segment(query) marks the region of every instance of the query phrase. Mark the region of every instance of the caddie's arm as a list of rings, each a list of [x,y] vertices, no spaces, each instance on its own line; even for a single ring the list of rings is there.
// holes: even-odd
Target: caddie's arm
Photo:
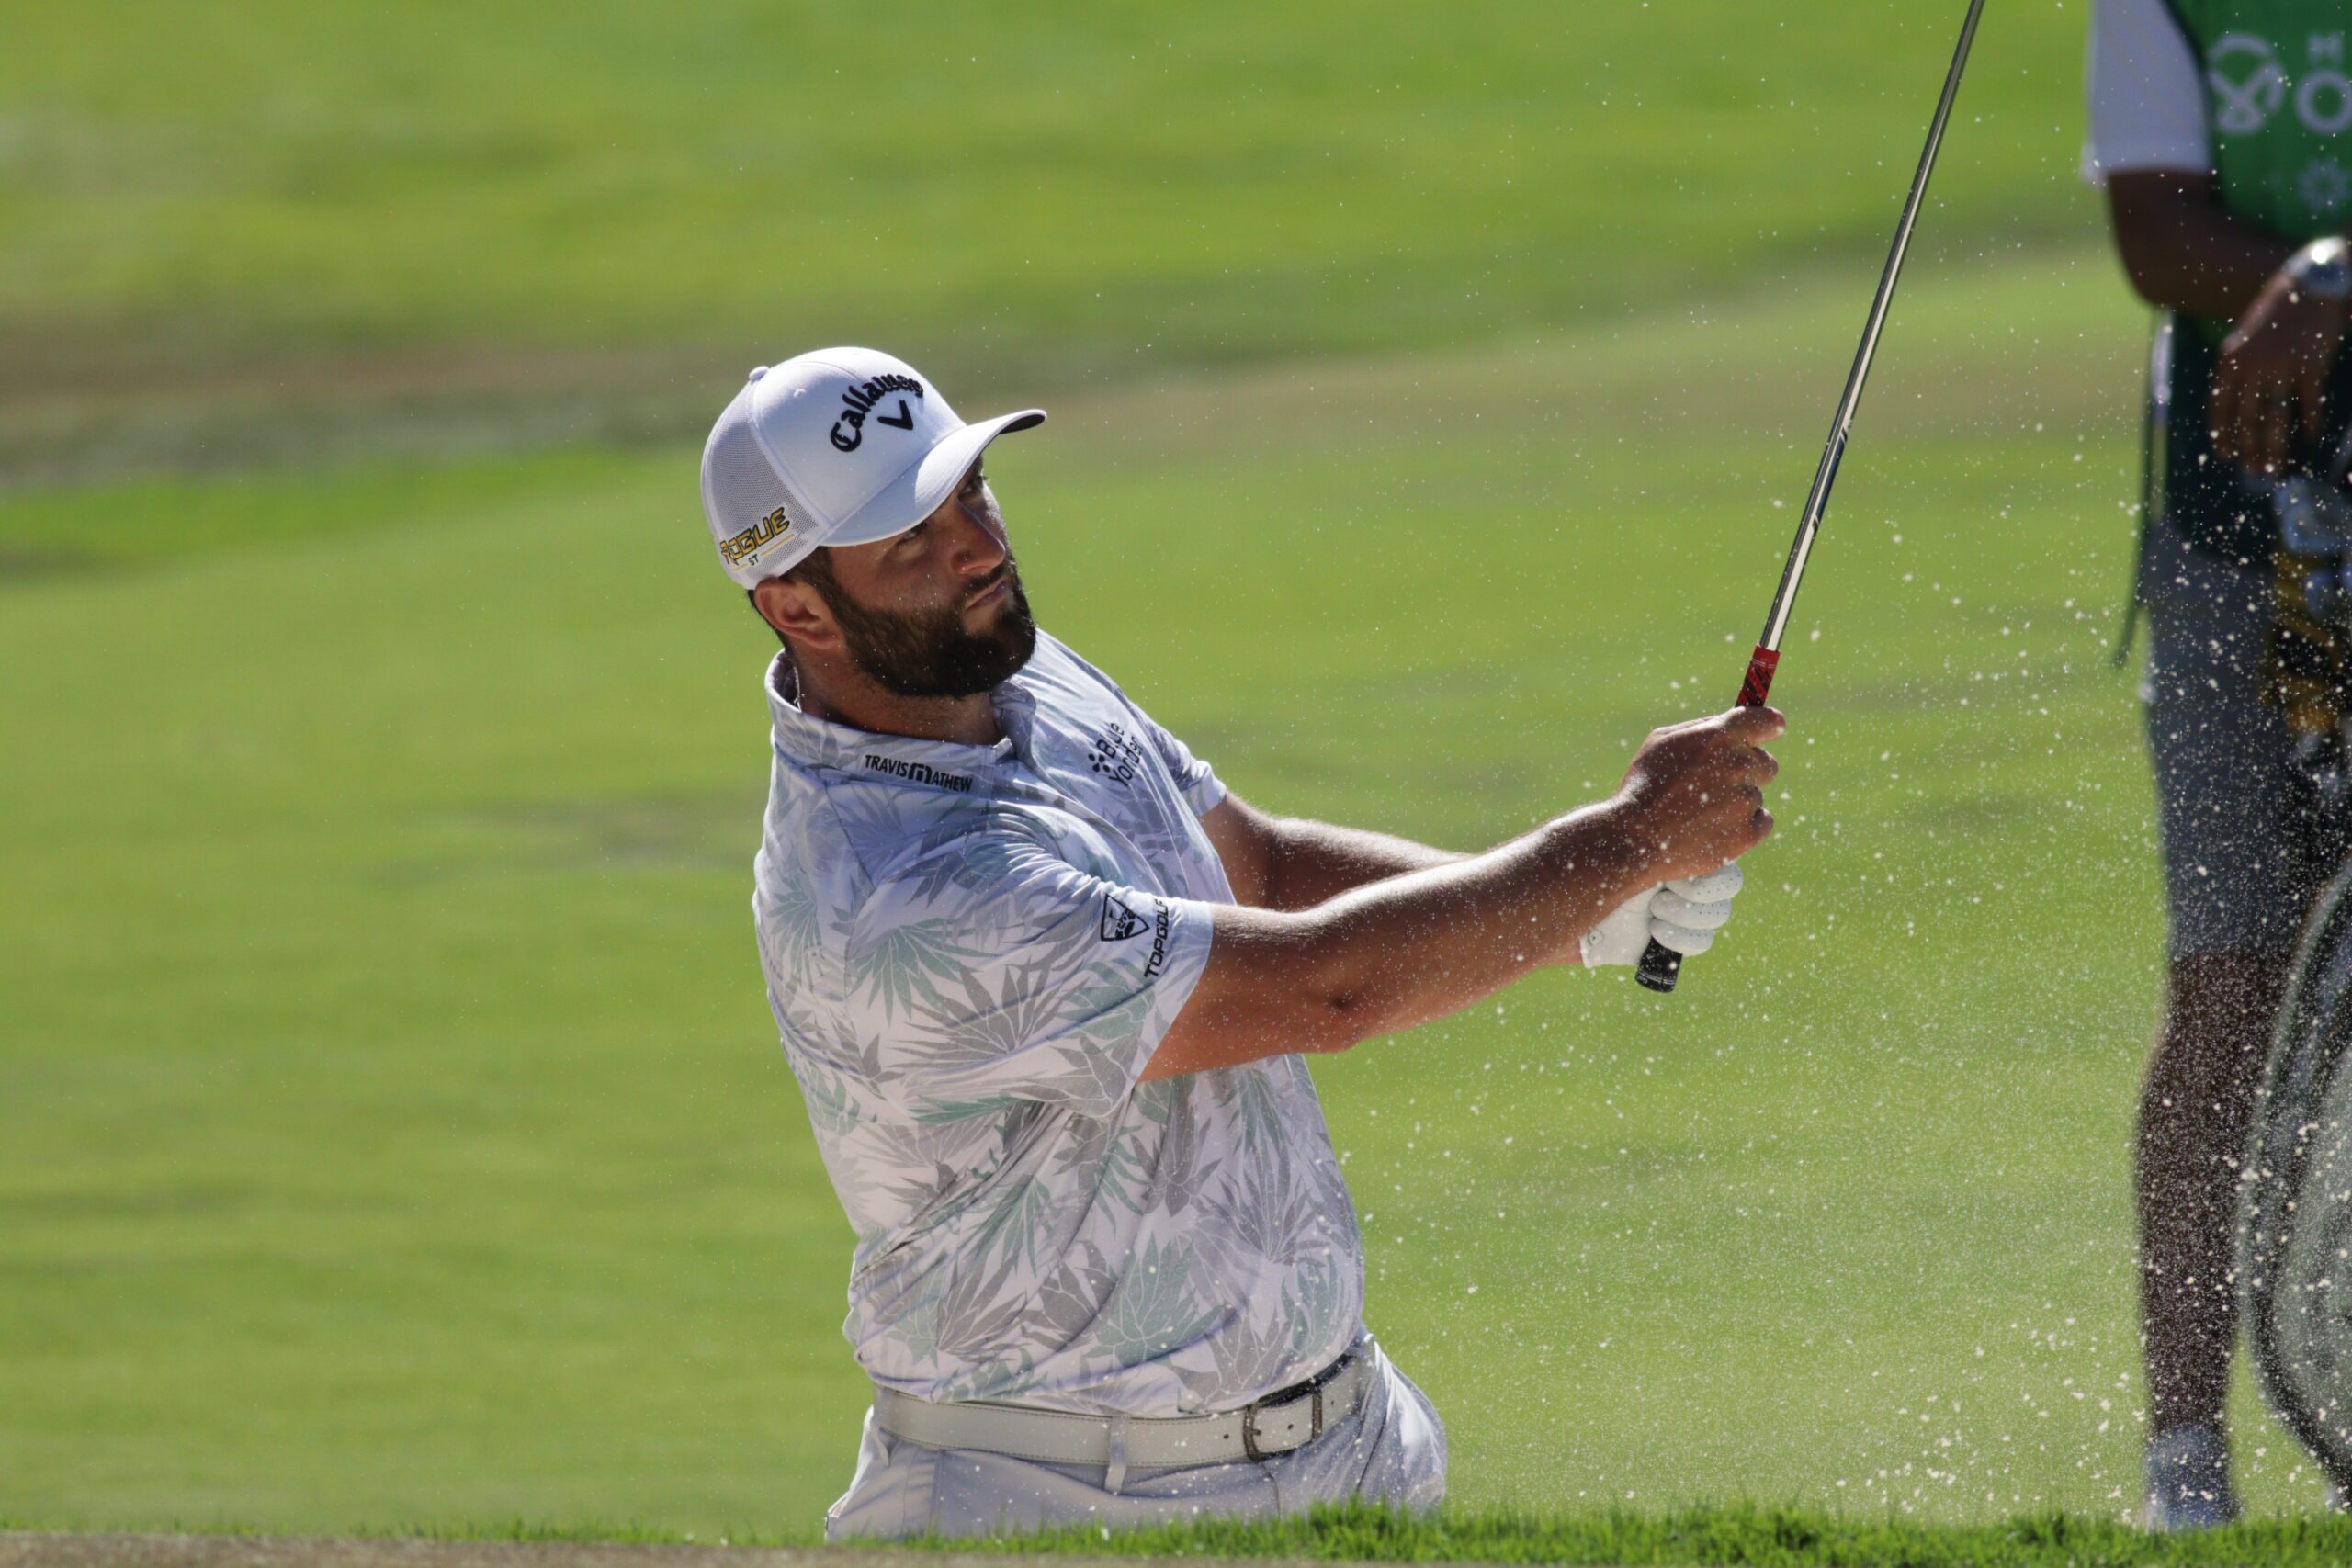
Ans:
[[[2312,247],[2292,245],[2222,209],[2214,175],[2188,171],[2146,170],[2109,175],[2109,205],[2119,250],[2135,288],[2153,304],[2235,324],[2222,345],[2207,418],[2220,456],[2264,472],[2276,472],[2289,457],[2295,426],[2314,437],[2324,428],[2324,383],[2346,334],[2346,305],[2301,285],[2313,258]]]
[[[2297,248],[2222,208],[2216,176],[2201,171],[2142,170],[2112,173],[2106,177],[2109,219],[2120,257],[2135,290],[2151,304],[2219,321],[2235,321],[2245,312]]]
[[[1644,742],[1617,793],[1487,852],[1363,884],[1306,908],[1217,907],[1209,957],[1202,976],[1141,1076],[1148,1080],[1299,1052],[1332,1052],[1447,1016],[1478,1001],[1541,965],[1572,961],[1583,936],[1639,891],[1672,879],[1703,874],[1738,858],[1772,830],[1761,795],[1778,765],[1760,747],[1785,730],[1781,715],[1752,707],[1657,730]]]

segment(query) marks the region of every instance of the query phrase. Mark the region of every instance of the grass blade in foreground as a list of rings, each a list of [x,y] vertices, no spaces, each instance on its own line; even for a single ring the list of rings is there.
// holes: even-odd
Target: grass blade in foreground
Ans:
[[[1443,1515],[1420,1521],[1371,1508],[1320,1510],[1306,1517],[1258,1522],[1216,1521],[1116,1535],[1083,1530],[991,1543],[939,1543],[959,1550],[996,1552],[1290,1558],[1340,1562],[1709,1565],[1772,1568],[2111,1568],[2160,1564],[2275,1568],[2352,1562],[2352,1518],[2275,1518],[2203,1533],[2153,1536],[2113,1521],[2048,1513],[1983,1526],[1948,1526],[1779,1508],[1705,1506],[1660,1513],[1539,1514],[1500,1510]]]
[[[902,1543],[883,1553],[820,1546],[816,1530],[729,1530],[714,1539],[607,1524],[568,1526],[525,1522],[448,1530],[391,1531],[343,1539],[277,1537],[216,1531],[195,1535],[15,1534],[0,1520],[0,1568],[614,1568],[616,1548],[654,1548],[620,1560],[648,1568],[820,1568],[820,1563],[904,1562],[915,1553],[1075,1560],[1151,1556],[1366,1562],[1455,1562],[1734,1568],[2321,1568],[2352,1562],[2352,1517],[2276,1517],[2206,1532],[2154,1537],[2113,1521],[2049,1512],[1987,1525],[1951,1526],[1774,1507],[1695,1506],[1647,1515],[1629,1510],[1549,1515],[1503,1510],[1452,1512],[1419,1520],[1365,1506],[1318,1510],[1306,1517],[1256,1522],[1216,1520],[1118,1534],[1083,1529],[1031,1537]]]

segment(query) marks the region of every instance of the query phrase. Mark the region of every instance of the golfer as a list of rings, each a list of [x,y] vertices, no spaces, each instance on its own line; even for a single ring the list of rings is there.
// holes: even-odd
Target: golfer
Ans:
[[[2158,1529],[2221,1525],[2237,1515],[2222,1420],[2234,1332],[2233,1199],[2256,1086],[2304,913],[2332,867],[2328,831],[2278,696],[2280,613],[2274,565],[2279,547],[2268,486],[2340,420],[2352,396],[2342,344],[2352,279],[2341,234],[2352,219],[2352,63],[2345,0],[2096,0],[2090,52],[2088,175],[2104,185],[2121,258],[2135,288],[2163,311],[2152,375],[2150,489],[2136,592],[2152,628],[2144,695],[2169,907],[2168,1005],[2141,1101],[2137,1174],[2143,1311],[2151,1412],[2144,1521]]]
[[[720,417],[705,451],[702,496],[722,563],[785,646],[766,671],[774,764],[753,906],[771,1008],[855,1241],[845,1333],[876,1392],[849,1488],[827,1516],[831,1540],[1267,1515],[1352,1499],[1421,1510],[1442,1495],[1446,1440],[1434,1409],[1364,1330],[1363,1244],[1305,1059],[1449,1015],[1544,964],[1634,964],[1649,938],[1697,953],[1728,917],[1738,856],[1763,839],[1778,714],[1747,709],[1651,734],[1614,795],[1476,857],[1257,811],[1079,655],[1036,628],[981,456],[995,436],[1042,423],[1038,410],[965,424],[926,378],[885,354],[844,347],[758,370]],[[1102,585],[1150,615],[1144,583]]]

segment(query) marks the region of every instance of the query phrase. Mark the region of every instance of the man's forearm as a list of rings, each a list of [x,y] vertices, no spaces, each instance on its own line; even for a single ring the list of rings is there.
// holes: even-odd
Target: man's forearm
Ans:
[[[1604,804],[1572,814],[1495,850],[1365,884],[1296,913],[1236,904],[1217,908],[1209,965],[1142,1077],[1155,1078],[1226,1066],[1274,1055],[1336,1050],[1451,1015],[1552,961],[1627,897],[1657,879],[1655,839],[1631,829],[1623,807]]]
[[[1269,908],[1265,818],[1228,797],[1201,818],[1239,900],[1215,906],[1207,962],[1143,1073],[1148,1078],[1214,1069],[1279,1055],[1334,1051],[1457,1012],[1560,956],[1636,892],[1676,877],[1707,872],[1736,860],[1772,831],[1763,795],[1779,765],[1760,746],[1781,734],[1785,721],[1770,707],[1750,707],[1660,728],[1645,739],[1611,799],[1567,815],[1497,849],[1360,885],[1297,911]],[[1356,840],[1344,861],[1442,853],[1374,837]]]
[[[1459,863],[1468,857],[1384,833],[1302,819],[1274,819],[1270,832],[1266,907],[1281,910],[1306,910],[1370,883]]]
[[[1321,901],[1308,913],[1314,958],[1307,967],[1317,993],[1335,999],[1359,1039],[1406,1029],[1457,1012],[1556,958],[1616,906],[1653,880],[1653,849],[1611,806],[1596,806],[1572,814],[1497,849],[1374,882]]]

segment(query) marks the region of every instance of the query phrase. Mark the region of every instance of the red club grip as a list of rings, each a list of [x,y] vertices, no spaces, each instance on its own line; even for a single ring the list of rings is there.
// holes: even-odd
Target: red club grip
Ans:
[[[1766,704],[1780,656],[1778,651],[1758,645],[1754,649],[1743,681],[1736,706],[1747,707],[1761,706]]]

